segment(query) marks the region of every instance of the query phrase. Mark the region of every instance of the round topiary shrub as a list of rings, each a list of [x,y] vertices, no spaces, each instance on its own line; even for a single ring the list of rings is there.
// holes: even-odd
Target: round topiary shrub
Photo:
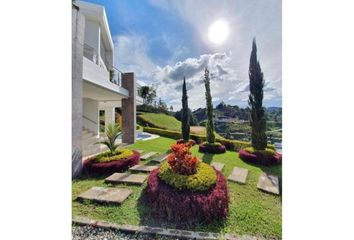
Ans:
[[[280,164],[282,160],[282,156],[281,154],[276,152],[275,150],[270,148],[266,148],[265,150],[256,150],[252,147],[248,147],[239,151],[239,156],[243,161],[255,164],[265,165],[269,165]]]
[[[211,188],[216,182],[216,174],[213,168],[209,165],[205,163],[201,162],[197,165],[196,173],[191,175],[186,175],[175,173],[170,167],[166,161],[161,164],[158,176],[161,180],[168,184],[172,187],[181,190],[201,191],[205,191]]]
[[[225,153],[226,151],[226,150],[225,146],[220,143],[217,142],[213,143],[203,142],[203,143],[199,145],[199,152],[204,153],[209,153],[216,154]]]
[[[227,182],[225,178],[219,171],[215,170],[216,180],[215,184],[209,189],[201,192],[199,191],[179,190],[161,180],[159,176],[159,169],[155,169],[149,176],[147,185],[143,192],[143,199],[151,211],[151,213],[157,220],[164,221],[168,221],[180,224],[194,224],[202,222],[211,222],[226,219],[228,212],[229,198],[229,194],[227,186]]]
[[[83,171],[87,174],[112,174],[116,172],[122,172],[127,170],[131,167],[139,163],[140,159],[140,154],[139,152],[126,149],[119,149],[114,156],[110,156],[109,152],[105,152],[97,155],[84,161],[83,166]]]
[[[147,185],[143,192],[143,198],[151,212],[158,220],[165,220],[182,224],[187,224],[201,222],[211,222],[217,220],[225,219],[228,212],[229,196],[226,179],[221,173],[205,163],[199,161],[196,157],[191,155],[190,148],[190,144],[179,143],[171,146],[172,153],[168,155],[167,162],[162,163],[159,169],[155,169],[149,176]]]

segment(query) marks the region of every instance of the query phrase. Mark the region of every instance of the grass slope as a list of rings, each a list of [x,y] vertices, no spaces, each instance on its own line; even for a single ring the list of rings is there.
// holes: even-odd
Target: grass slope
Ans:
[[[216,162],[225,163],[223,171],[224,176],[229,176],[235,166],[246,168],[249,170],[246,185],[240,185],[232,182],[228,182],[231,198],[230,210],[228,218],[225,222],[206,225],[200,225],[194,228],[189,228],[189,230],[200,231],[209,231],[214,232],[243,234],[280,239],[282,230],[281,226],[282,210],[281,212],[282,201],[281,197],[272,195],[259,191],[256,186],[258,178],[262,171],[275,175],[281,176],[281,166],[265,167],[261,167],[248,164],[239,159],[238,153],[228,151],[224,154],[217,155],[207,154],[202,154],[198,152],[197,146],[192,147],[192,153],[205,162],[208,163]],[[86,202],[82,203],[74,201],[78,194],[83,192],[94,186],[114,187],[112,185],[104,183],[104,177],[93,179],[81,179],[73,180],[72,187],[72,207],[73,215],[77,215],[114,222],[120,224],[147,225],[151,226],[176,227],[167,223],[157,223],[149,216],[149,210],[140,200],[141,190],[147,185],[137,186],[126,186],[121,183],[118,187],[132,189],[133,193],[121,206],[101,205]],[[175,141],[171,139],[160,137],[160,138],[148,141],[140,141],[128,148],[141,149],[145,151],[151,151],[166,152]]]
[[[181,129],[181,122],[176,119],[175,117],[160,113],[143,113],[139,115],[138,116],[138,120],[143,122],[146,124],[151,125],[149,126],[154,125],[159,128],[171,130],[180,131]]]

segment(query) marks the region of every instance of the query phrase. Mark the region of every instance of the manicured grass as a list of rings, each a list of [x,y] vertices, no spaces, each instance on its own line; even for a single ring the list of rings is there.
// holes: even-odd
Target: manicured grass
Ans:
[[[152,123],[157,127],[160,128],[171,130],[180,131],[181,129],[181,122],[176,119],[175,117],[160,113],[142,113],[142,114],[138,116],[141,120],[146,122],[147,124]]]
[[[206,163],[216,162],[225,163],[223,171],[224,176],[228,177],[232,170],[236,166],[249,169],[246,185],[241,185],[228,181],[231,198],[229,216],[225,222],[206,225],[201,225],[191,228],[187,228],[188,230],[243,234],[267,237],[280,239],[282,230],[281,226],[282,210],[281,212],[282,198],[259,191],[256,186],[258,178],[262,171],[281,177],[281,166],[264,167],[256,166],[245,163],[238,158],[238,153],[228,151],[224,154],[202,154],[198,152],[198,146],[194,146],[191,152]],[[91,179],[83,179],[73,180],[72,188],[73,194],[73,215],[77,215],[114,222],[119,224],[148,225],[153,226],[181,227],[163,223],[155,222],[149,215],[149,210],[140,200],[141,190],[147,185],[139,186],[132,186],[118,185],[119,187],[132,189],[133,193],[121,206],[99,205],[86,202],[82,203],[74,201],[78,194],[89,189],[91,186],[112,186],[103,182],[105,177]],[[175,141],[171,139],[159,137],[161,138],[148,141],[140,141],[128,148],[135,149],[140,149],[146,151],[166,152]]]

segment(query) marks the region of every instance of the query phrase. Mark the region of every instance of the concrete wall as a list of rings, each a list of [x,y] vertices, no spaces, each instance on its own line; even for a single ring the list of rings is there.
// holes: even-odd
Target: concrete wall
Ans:
[[[99,102],[91,99],[85,98],[83,98],[83,108],[82,115],[83,127],[97,134],[99,133],[99,107],[98,109]]]
[[[99,59],[100,53],[100,25],[98,22],[90,21],[92,20],[87,20],[85,21],[84,42],[87,44],[95,50],[97,54],[98,59]]]
[[[136,82],[134,77],[134,73],[126,73],[122,74],[122,87],[128,90],[129,92],[129,98],[123,99],[122,100],[122,131],[123,135],[122,138],[122,142],[125,143],[131,144],[135,142],[136,138],[136,92],[137,94],[136,87]]]
[[[81,140],[82,122],[82,77],[83,55],[84,32],[85,26],[85,18],[78,10],[74,5],[72,8],[72,176],[73,178],[77,177],[80,173],[82,168],[82,144]]]

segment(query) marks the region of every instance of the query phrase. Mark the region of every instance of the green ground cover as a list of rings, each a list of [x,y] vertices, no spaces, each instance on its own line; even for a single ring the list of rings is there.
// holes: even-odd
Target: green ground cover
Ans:
[[[181,130],[181,122],[176,119],[175,117],[161,113],[141,113],[138,117],[138,121],[145,125],[150,125],[150,126],[154,125],[156,127],[164,129],[179,131]]]
[[[248,164],[239,159],[238,153],[229,151],[224,154],[203,154],[198,152],[198,146],[192,147],[192,154],[197,156],[201,160],[207,163],[218,162],[226,164],[223,170],[224,176],[229,176],[235,166],[249,169],[247,181],[245,185],[241,185],[232,182],[228,182],[231,197],[231,201],[229,215],[225,222],[206,225],[202,224],[195,227],[185,229],[196,231],[208,231],[212,232],[244,234],[263,237],[280,239],[282,230],[281,226],[282,210],[282,200],[281,196],[275,196],[259,191],[256,186],[259,176],[262,171],[281,177],[281,166],[263,167]],[[147,185],[137,186],[128,186],[121,184],[117,186],[133,190],[133,194],[120,206],[104,205],[95,204],[87,202],[80,203],[74,200],[79,194],[94,186],[115,187],[112,185],[103,183],[105,177],[84,179],[84,178],[73,180],[72,187],[72,209],[73,215],[78,215],[96,219],[109,221],[121,224],[143,225],[169,227],[173,228],[178,227],[167,223],[161,223],[155,222],[149,214],[149,208],[145,207],[140,198],[142,189]],[[139,149],[146,151],[166,152],[175,141],[171,139],[161,137],[156,139],[147,141],[139,141],[128,148]]]

